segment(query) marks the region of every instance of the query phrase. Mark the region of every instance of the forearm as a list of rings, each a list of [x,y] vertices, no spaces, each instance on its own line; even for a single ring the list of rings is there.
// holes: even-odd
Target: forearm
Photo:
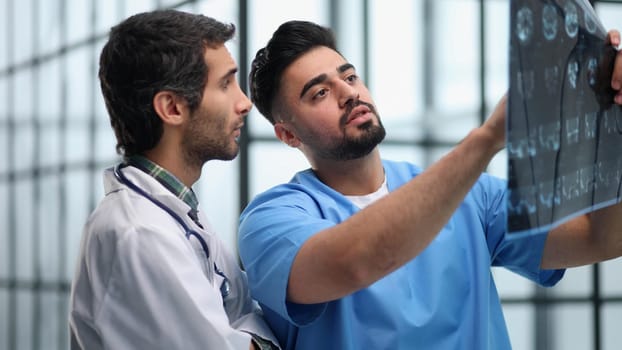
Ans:
[[[486,128],[478,128],[469,134],[462,142],[443,158],[405,185],[361,211],[342,223],[319,233],[308,240],[299,251],[291,270],[288,289],[289,300],[301,303],[314,303],[336,299],[371,284],[415,257],[428,246],[449,219],[499,148],[498,138],[490,134]],[[315,286],[311,291],[309,285]]]
[[[601,209],[590,214],[591,218],[593,234],[597,237],[602,253],[600,260],[606,260],[617,257],[622,256],[622,203],[618,204]]]
[[[490,146],[489,140],[476,129],[464,141],[439,161],[408,183],[367,210],[362,211],[342,229],[347,230],[358,249],[350,249],[354,252],[361,252],[355,257],[365,269],[358,274],[365,284],[371,283],[407,262],[424,250],[446,224],[475,182],[484,170],[495,153]],[[365,231],[365,235],[356,234]]]
[[[567,268],[591,264],[622,256],[622,204],[616,204],[573,219],[555,228],[549,233],[544,250],[541,267],[545,269]]]

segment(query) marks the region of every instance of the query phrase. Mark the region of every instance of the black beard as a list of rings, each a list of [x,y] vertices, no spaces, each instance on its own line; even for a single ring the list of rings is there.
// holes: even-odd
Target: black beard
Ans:
[[[348,138],[345,134],[342,142],[332,149],[327,151],[328,158],[346,161],[360,158],[369,154],[376,146],[382,142],[386,135],[385,129],[378,116],[379,125],[374,125],[372,120],[359,125],[358,129],[365,131],[362,135],[356,138]]]

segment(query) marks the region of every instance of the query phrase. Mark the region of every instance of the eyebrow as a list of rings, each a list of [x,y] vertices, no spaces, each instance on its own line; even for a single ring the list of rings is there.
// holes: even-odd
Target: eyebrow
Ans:
[[[228,78],[229,77],[234,76],[238,71],[238,67],[233,67],[235,68],[232,68],[220,77],[218,81],[220,82]]]
[[[327,74],[320,74],[312,79],[304,85],[302,89],[300,94],[300,98],[302,98],[309,89],[318,84],[321,83],[326,80],[327,76]],[[350,69],[354,69],[354,66],[350,63],[346,63],[336,68],[337,73],[342,73]]]

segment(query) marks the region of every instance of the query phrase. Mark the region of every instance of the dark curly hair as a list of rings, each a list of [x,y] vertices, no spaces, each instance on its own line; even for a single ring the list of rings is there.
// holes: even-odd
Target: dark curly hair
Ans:
[[[204,52],[207,47],[216,47],[231,39],[235,32],[234,24],[225,24],[209,17],[172,10],[158,10],[133,15],[111,29],[108,41],[103,48],[100,56],[99,69],[100,85],[117,141],[116,149],[119,154],[128,157],[152,149],[160,140],[163,130],[162,122],[156,113],[153,104],[153,98],[159,91],[170,91],[185,99],[190,110],[198,108],[207,79],[208,68],[204,60]]]
[[[252,64],[249,76],[251,100],[262,115],[268,119],[274,125],[273,104],[280,87],[283,71],[299,57],[315,47],[325,46],[338,52],[334,35],[330,29],[308,21],[290,21],[282,24],[275,32],[265,47],[258,50]]]

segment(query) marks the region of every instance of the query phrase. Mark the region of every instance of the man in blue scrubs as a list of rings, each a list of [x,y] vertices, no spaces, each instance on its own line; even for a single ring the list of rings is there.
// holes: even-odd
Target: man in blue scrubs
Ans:
[[[447,155],[424,171],[415,165],[382,159],[378,147],[386,134],[372,98],[354,68],[337,50],[331,30],[309,22],[291,21],[279,27],[265,48],[259,50],[253,62],[251,74],[251,96],[257,108],[273,125],[276,136],[287,145],[299,149],[307,158],[312,168],[296,174],[289,183],[279,185],[257,196],[241,214],[239,242],[241,258],[246,269],[253,295],[263,306],[265,316],[285,349],[511,349],[499,298],[490,266],[503,266],[544,286],[554,285],[564,274],[563,268],[593,263],[622,255],[622,206],[616,205],[574,219],[555,228],[549,233],[511,240],[506,239],[506,182],[483,173],[492,157],[504,147],[506,99],[502,99],[482,126],[475,129]],[[622,80],[622,62],[617,62],[611,86]],[[609,39],[615,47],[620,43],[619,33],[611,31]]]

